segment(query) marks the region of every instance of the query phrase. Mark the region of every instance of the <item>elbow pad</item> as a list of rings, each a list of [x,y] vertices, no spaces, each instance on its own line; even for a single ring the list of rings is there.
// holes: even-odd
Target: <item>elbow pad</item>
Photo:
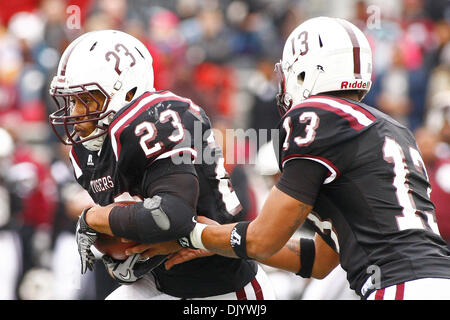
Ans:
[[[143,243],[156,243],[179,239],[190,234],[195,225],[195,218],[196,214],[195,210],[182,199],[171,194],[161,193],[148,198],[141,202],[123,207],[118,206],[113,208],[110,213],[109,220],[111,229],[114,235],[120,237]]]

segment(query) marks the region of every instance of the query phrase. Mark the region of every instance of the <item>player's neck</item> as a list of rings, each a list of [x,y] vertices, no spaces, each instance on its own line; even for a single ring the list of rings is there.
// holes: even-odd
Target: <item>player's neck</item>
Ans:
[[[352,91],[335,91],[331,92],[327,92],[322,94],[325,95],[332,96],[334,97],[350,99],[352,100],[359,101],[361,100],[358,92]]]

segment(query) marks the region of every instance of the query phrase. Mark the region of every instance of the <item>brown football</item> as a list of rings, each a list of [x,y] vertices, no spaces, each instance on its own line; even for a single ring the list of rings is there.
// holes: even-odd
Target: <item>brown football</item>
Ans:
[[[129,257],[125,254],[125,250],[140,243],[134,241],[128,242],[123,242],[122,238],[108,235],[107,234],[99,233],[97,239],[94,244],[95,248],[102,253],[110,256],[115,259],[120,260],[124,260]],[[135,203],[135,201],[121,201],[108,205],[111,206],[124,206]]]

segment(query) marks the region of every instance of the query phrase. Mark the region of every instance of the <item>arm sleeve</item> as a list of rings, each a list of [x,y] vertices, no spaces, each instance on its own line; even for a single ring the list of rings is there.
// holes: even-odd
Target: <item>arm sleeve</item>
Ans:
[[[283,169],[282,175],[276,185],[277,188],[292,197],[302,202],[310,205],[314,205],[316,199],[320,188],[324,181],[328,172],[328,169],[322,165],[314,161],[303,159],[294,159],[287,162],[286,163]]]
[[[193,164],[180,164],[176,165],[169,159],[163,159],[156,161],[146,172],[143,181],[142,189],[146,191],[146,197],[151,197],[157,194],[166,193],[176,196],[184,200],[194,209],[196,209],[199,195],[199,184],[197,174]]]
[[[146,198],[151,198],[156,195],[161,196],[165,202],[166,213],[171,221],[171,229],[162,232],[154,226],[152,219],[148,220],[149,215],[143,206],[142,202],[122,207],[118,205],[112,209],[109,218],[110,227],[114,235],[141,242],[160,242],[156,240],[167,241],[173,234],[173,239],[179,238],[178,233],[182,235],[193,225],[192,218],[196,211],[196,206],[199,193],[199,186],[197,176],[188,167],[183,169],[170,163],[169,159],[161,162],[158,167],[154,167],[145,175],[144,180],[148,181]],[[148,235],[152,235],[151,239]]]

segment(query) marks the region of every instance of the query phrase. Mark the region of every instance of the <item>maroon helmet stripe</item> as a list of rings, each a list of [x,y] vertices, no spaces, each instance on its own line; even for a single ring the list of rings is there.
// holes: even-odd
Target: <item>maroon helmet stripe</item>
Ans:
[[[67,53],[63,62],[60,76],[65,76],[65,74],[69,58],[75,48],[80,41],[81,39],[78,42],[73,45]]]
[[[67,66],[68,60],[75,46],[73,46],[70,50],[65,57],[65,59],[64,59],[61,71],[61,76],[65,76],[65,74]]]
[[[339,20],[337,20],[344,28],[349,36],[353,47],[353,54],[354,74],[355,78],[359,79],[363,78],[361,76],[361,72],[360,51],[360,47],[359,42],[356,35],[350,25],[343,21]]]

